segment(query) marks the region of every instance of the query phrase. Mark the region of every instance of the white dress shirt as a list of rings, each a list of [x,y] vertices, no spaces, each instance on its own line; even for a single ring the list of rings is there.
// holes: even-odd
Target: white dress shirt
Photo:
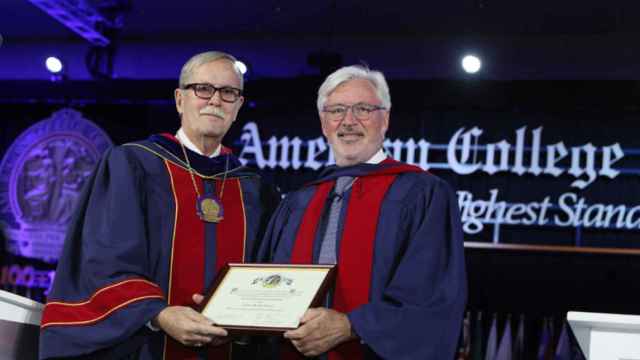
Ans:
[[[181,127],[176,134],[176,138],[187,148],[192,151],[197,153],[198,154],[205,156],[185,134],[183,129]],[[222,146],[223,145],[219,144],[215,151],[210,155],[208,157],[212,158],[220,155],[221,150]]]

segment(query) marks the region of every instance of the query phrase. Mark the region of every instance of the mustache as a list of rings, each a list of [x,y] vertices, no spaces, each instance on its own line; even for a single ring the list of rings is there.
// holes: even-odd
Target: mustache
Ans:
[[[201,115],[212,115],[217,117],[222,118],[226,117],[227,114],[220,108],[218,107],[208,106],[203,108],[199,111],[200,116]]]

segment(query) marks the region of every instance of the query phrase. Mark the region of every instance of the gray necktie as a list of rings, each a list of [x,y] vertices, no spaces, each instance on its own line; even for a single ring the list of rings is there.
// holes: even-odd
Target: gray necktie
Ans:
[[[334,196],[330,208],[326,228],[321,245],[320,252],[318,259],[318,263],[323,264],[335,264],[337,256],[336,253],[336,245],[338,225],[341,210],[343,201],[343,193],[349,189],[353,182],[354,177],[344,176],[337,179],[334,189]]]

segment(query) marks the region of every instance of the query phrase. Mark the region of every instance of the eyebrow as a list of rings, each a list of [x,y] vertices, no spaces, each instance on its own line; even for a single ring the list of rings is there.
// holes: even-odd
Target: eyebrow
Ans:
[[[226,84],[222,85],[218,85],[207,82],[195,82],[192,84],[204,85],[208,85],[220,88],[225,87],[238,88],[238,89],[240,88],[233,85]]]
[[[325,105],[325,107],[329,107],[344,106],[353,106],[357,105],[376,106],[382,106],[380,103],[380,105],[368,103],[368,102],[361,101],[350,105],[342,103],[333,104],[329,105]]]

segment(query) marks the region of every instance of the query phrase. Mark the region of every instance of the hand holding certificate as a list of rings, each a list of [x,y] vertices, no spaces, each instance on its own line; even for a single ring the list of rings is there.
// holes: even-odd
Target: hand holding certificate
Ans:
[[[321,305],[329,286],[333,283],[335,275],[335,265],[301,265],[279,264],[232,264],[227,265],[219,275],[213,288],[203,302],[200,309],[202,314],[214,321],[216,325],[235,333],[279,333],[298,327],[300,318],[309,307]]]

